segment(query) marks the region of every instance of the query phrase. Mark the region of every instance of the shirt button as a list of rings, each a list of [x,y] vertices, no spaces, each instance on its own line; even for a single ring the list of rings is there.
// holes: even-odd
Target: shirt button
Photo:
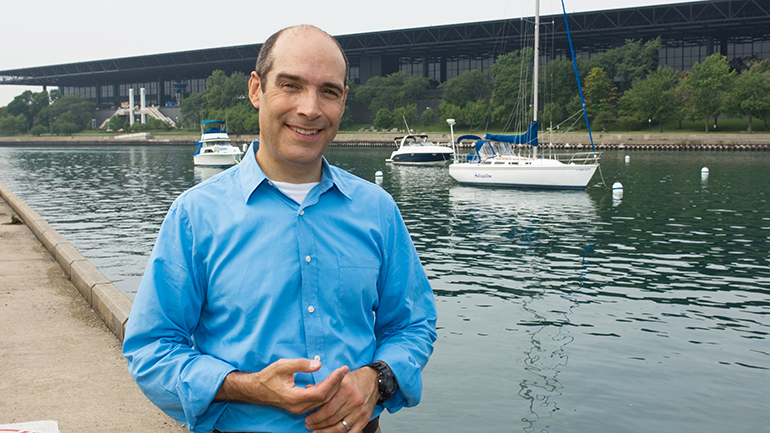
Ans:
[[[314,360],[319,361],[321,360],[319,359],[321,359],[319,355],[315,355],[314,358]]]
[[[306,256],[305,260],[307,261],[305,262],[309,262],[307,263],[311,262],[311,258],[308,254],[308,256]]]
[[[300,210],[299,213],[300,216],[304,215],[304,210]]]
[[[309,313],[313,313],[314,312],[314,308],[313,306],[309,306],[307,310],[308,310]]]

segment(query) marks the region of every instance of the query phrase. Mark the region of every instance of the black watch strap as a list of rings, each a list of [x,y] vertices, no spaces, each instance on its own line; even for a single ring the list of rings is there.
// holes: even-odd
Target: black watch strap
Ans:
[[[380,397],[376,404],[380,405],[384,403],[393,396],[398,386],[397,381],[393,372],[388,365],[381,361],[376,361],[368,365],[368,366],[376,371],[378,375],[378,386],[380,394]]]

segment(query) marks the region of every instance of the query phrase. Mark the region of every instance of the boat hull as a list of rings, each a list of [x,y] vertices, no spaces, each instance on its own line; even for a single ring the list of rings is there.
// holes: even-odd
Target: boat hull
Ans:
[[[217,167],[232,166],[236,164],[241,160],[241,153],[209,153],[205,154],[194,155],[194,165],[201,166],[208,166]]]
[[[402,154],[391,157],[391,162],[394,164],[409,165],[439,165],[444,164],[451,159],[451,154],[445,154],[441,153],[435,154],[425,154],[416,153],[412,154]]]
[[[549,165],[539,165],[535,163],[523,166],[517,166],[502,164],[456,163],[449,166],[449,175],[462,184],[472,185],[540,188],[578,189],[585,188],[599,165],[581,165],[571,164]]]
[[[392,153],[391,158],[387,161],[394,164],[407,165],[441,165],[446,163],[452,158],[453,154],[451,150],[440,149],[440,150],[424,152],[426,151],[417,152],[403,151],[396,151]]]

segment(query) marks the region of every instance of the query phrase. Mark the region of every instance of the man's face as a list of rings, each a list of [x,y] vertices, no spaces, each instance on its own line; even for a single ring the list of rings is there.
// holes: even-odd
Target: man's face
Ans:
[[[344,59],[338,48],[328,36],[316,31],[296,31],[290,28],[280,36],[273,49],[273,67],[262,80],[253,72],[250,82],[250,98],[254,106],[259,109],[260,135],[260,146],[257,157],[261,167],[271,179],[281,181],[298,181],[296,174],[313,172],[318,174],[316,181],[320,179],[321,157],[336,135],[344,109],[348,88],[344,85],[345,73]]]

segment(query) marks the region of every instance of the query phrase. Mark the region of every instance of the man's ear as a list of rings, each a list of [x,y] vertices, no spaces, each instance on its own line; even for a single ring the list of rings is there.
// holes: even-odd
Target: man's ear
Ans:
[[[252,72],[249,81],[249,98],[253,106],[258,109],[260,108],[260,99],[262,90],[261,87],[261,82],[259,77],[254,70]]]

